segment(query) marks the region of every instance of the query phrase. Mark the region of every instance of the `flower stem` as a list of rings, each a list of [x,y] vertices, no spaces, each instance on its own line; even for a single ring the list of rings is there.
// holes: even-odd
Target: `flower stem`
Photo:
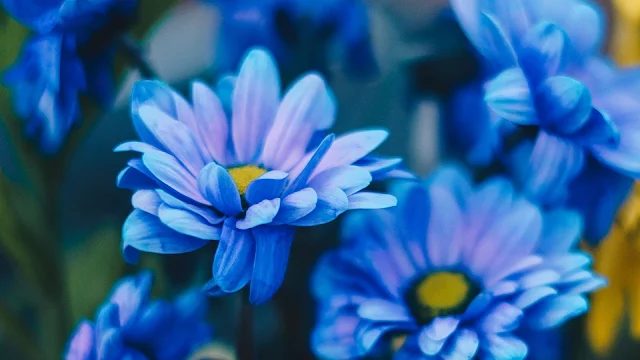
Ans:
[[[148,79],[155,79],[160,78],[145,58],[143,51],[139,43],[128,35],[124,35],[120,37],[119,42],[120,48],[125,56],[133,66],[139,70],[142,77]]]
[[[236,339],[236,359],[241,360],[254,360],[253,337],[253,307],[249,302],[249,296],[248,291],[240,292],[241,301],[240,320],[238,331],[238,335]]]

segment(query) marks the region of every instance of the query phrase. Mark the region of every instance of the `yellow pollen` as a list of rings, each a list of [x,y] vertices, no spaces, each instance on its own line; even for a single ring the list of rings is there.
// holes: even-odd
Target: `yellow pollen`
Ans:
[[[467,300],[470,289],[470,285],[464,275],[458,273],[448,272],[437,272],[429,275],[420,282],[416,288],[416,294],[419,304],[430,309],[436,313],[446,312],[460,306]]]
[[[241,166],[227,169],[233,180],[241,196],[245,195],[247,188],[251,182],[263,175],[268,171],[258,166],[252,165]]]

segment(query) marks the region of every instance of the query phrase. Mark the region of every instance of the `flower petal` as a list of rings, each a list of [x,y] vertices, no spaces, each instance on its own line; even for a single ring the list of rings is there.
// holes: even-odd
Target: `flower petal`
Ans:
[[[212,90],[204,84],[196,81],[192,85],[192,92],[194,112],[198,122],[198,128],[203,144],[211,157],[219,164],[226,165],[229,136],[229,123],[220,100]]]
[[[307,184],[311,176],[323,158],[330,149],[333,143],[335,136],[332,134],[326,136],[317,148],[312,154],[306,162],[298,164],[299,170],[295,170],[291,172],[290,176],[295,178],[285,190],[282,196],[285,197],[304,188],[308,187]]]
[[[525,36],[523,40],[521,53],[519,55],[520,64],[525,70],[535,83],[539,83],[544,78],[555,75],[563,67],[565,43],[568,39],[564,31],[561,27],[554,23],[546,21],[541,21],[532,28]]]
[[[233,219],[228,219],[224,225],[218,248],[215,255],[212,270],[215,283],[219,286],[222,291],[229,293],[234,292],[239,290],[247,284],[252,275],[255,250],[255,240],[250,231],[236,230]]]
[[[161,205],[162,201],[156,191],[152,190],[139,190],[134,193],[132,197],[132,204],[134,208],[139,209],[153,215],[157,216],[159,206]]]
[[[180,233],[200,239],[205,240],[217,240],[220,238],[221,230],[219,227],[215,227],[209,223],[203,218],[196,214],[183,209],[174,208],[165,203],[159,206],[158,217],[163,223],[170,228]]]
[[[387,130],[377,129],[375,130],[366,130],[358,131],[338,137],[335,140],[320,163],[315,170],[312,177],[326,170],[334,167],[350,165],[359,160],[374,150],[384,142],[388,136]]]
[[[199,190],[204,196],[218,210],[229,216],[234,216],[242,212],[242,208],[240,195],[233,179],[227,170],[213,162],[204,167],[198,176],[197,185]]]
[[[245,196],[246,200],[251,204],[256,204],[264,200],[270,200],[279,197],[282,193],[288,181],[288,174],[285,172],[275,170],[266,173],[249,184]]]
[[[95,332],[92,324],[86,320],[82,320],[75,329],[67,348],[65,356],[65,360],[93,360],[96,356],[95,351],[96,347],[95,342]]]
[[[241,65],[233,94],[232,107],[232,123],[231,130],[237,161],[241,163],[250,163],[256,160],[263,146],[264,142],[274,120],[279,103],[280,91],[280,83],[278,71],[275,63],[270,54],[266,51],[258,49],[253,49],[247,54]]]
[[[293,193],[282,199],[278,213],[273,220],[273,224],[287,224],[295,221],[309,214],[315,209],[318,199],[316,191],[311,188],[307,188],[294,193]]]
[[[291,222],[292,225],[299,226],[313,226],[323,224],[331,221],[348,209],[349,205],[349,199],[343,191],[339,189],[324,189],[316,191],[318,199],[314,210],[309,214],[298,220]]]
[[[143,155],[142,162],[154,176],[168,187],[176,192],[202,204],[210,204],[199,192],[195,177],[188,172],[173,156],[159,151],[149,151]]]
[[[365,319],[380,322],[412,322],[414,321],[411,315],[404,306],[382,299],[372,298],[364,301],[358,308],[357,312],[359,316]]]
[[[162,201],[168,205],[173,208],[187,211],[191,213],[196,214],[206,220],[210,224],[216,225],[221,223],[225,218],[225,216],[217,214],[214,210],[207,207],[193,205],[177,198],[166,192],[162,190],[156,190],[156,192]]]
[[[367,171],[359,167],[351,165],[332,168],[324,171],[313,177],[313,179],[309,182],[309,186],[315,189],[326,188],[338,188],[344,191],[347,196],[354,194],[368,186],[372,180],[371,174]]]
[[[264,200],[257,204],[253,205],[246,211],[246,215],[244,219],[237,221],[236,226],[238,229],[245,230],[253,228],[262,225],[269,224],[275,217],[279,210],[281,200],[277,198],[272,200]]]
[[[492,359],[497,360],[524,360],[529,352],[526,344],[516,337],[503,335],[487,334],[486,337],[486,341],[481,341],[481,348],[491,355]]]
[[[334,122],[336,107],[323,79],[318,74],[310,74],[297,81],[285,95],[275,117],[275,121],[265,143],[262,158],[264,165],[268,168],[291,169],[305,154],[309,142],[316,131],[329,128]]]
[[[263,226],[252,229],[256,245],[256,252],[253,273],[251,280],[250,293],[250,302],[255,305],[259,305],[269,300],[280,287],[284,279],[294,232],[293,228],[286,226]]]
[[[489,108],[498,116],[519,125],[537,125],[539,120],[537,118],[532,96],[528,81],[521,69],[517,68],[512,68],[502,72],[487,84],[484,100]]]
[[[584,297],[577,295],[563,295],[545,299],[542,303],[535,305],[527,316],[527,322],[533,329],[549,329],[561,325],[569,319],[584,313],[588,308],[588,302]]]
[[[590,92],[584,84],[572,78],[564,76],[553,76],[544,80],[536,90],[535,99],[536,109],[537,107],[541,126],[554,132],[562,134],[571,134],[577,131],[585,125],[589,119],[592,109],[592,100]]]
[[[397,205],[397,199],[393,195],[369,192],[359,192],[348,197],[348,210],[361,209],[382,209],[392,207]]]
[[[123,241],[122,245],[123,255],[126,261],[131,262],[137,261],[138,255],[137,251],[141,251],[164,254],[175,254],[189,252],[199,249],[209,242],[190,237],[176,232],[172,230],[165,225],[156,217],[140,210],[134,210],[126,220],[123,226]]]

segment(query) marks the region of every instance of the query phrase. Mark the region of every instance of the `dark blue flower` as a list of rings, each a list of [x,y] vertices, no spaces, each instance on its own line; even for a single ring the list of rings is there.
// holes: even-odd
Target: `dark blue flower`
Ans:
[[[359,0],[327,0],[317,1],[295,0],[208,0],[220,6],[222,14],[220,45],[217,53],[218,70],[227,71],[235,69],[245,52],[253,46],[265,47],[272,52],[280,64],[288,66],[295,60],[307,62],[307,69],[326,69],[326,57],[332,43],[337,43],[345,58],[346,67],[350,72],[364,74],[372,72],[376,66],[370,41],[368,16],[366,6]],[[304,59],[300,59],[300,52],[304,53]]]
[[[514,191],[510,182],[502,178],[494,178],[474,187],[467,175],[456,169],[447,168],[439,171],[422,186],[415,183],[397,184],[398,206],[390,210],[351,214],[345,223],[343,235],[345,242],[342,247],[328,254],[320,261],[313,278],[313,292],[319,304],[319,322],[313,335],[313,349],[320,357],[330,359],[352,359],[373,355],[388,349],[386,340],[395,339],[396,359],[525,359],[529,346],[515,333],[520,328],[543,330],[554,328],[587,310],[588,302],[584,294],[603,286],[606,281],[589,270],[590,256],[575,249],[581,232],[581,219],[577,214],[562,210],[544,212]]]
[[[70,340],[65,357],[68,360],[119,360],[123,359],[140,360],[167,360],[184,359],[198,347],[211,340],[212,334],[210,326],[204,322],[207,311],[206,296],[199,291],[191,291],[182,295],[172,302],[162,300],[150,301],[153,278],[151,272],[142,272],[136,276],[128,277],[117,283],[108,299],[97,312],[95,321],[84,320],[80,322]]]
[[[2,4],[9,13],[36,33],[24,45],[19,59],[5,74],[5,83],[14,90],[14,106],[19,116],[27,122],[27,130],[30,135],[38,138],[44,153],[55,153],[62,145],[70,129],[80,118],[78,93],[87,93],[103,105],[107,105],[112,101],[114,87],[112,73],[115,54],[115,40],[132,24],[137,0],[92,0],[88,1],[70,0],[27,1],[17,0],[1,0]]]
[[[398,169],[401,159],[366,156],[386,139],[387,131],[379,129],[359,131],[338,137],[325,133],[333,124],[336,110],[332,94],[321,77],[313,73],[302,76],[281,98],[278,72],[271,56],[263,50],[251,50],[243,62],[237,78],[223,78],[219,86],[219,96],[203,83],[195,82],[192,87],[193,106],[162,83],[151,81],[139,82],[134,88],[132,98],[132,119],[141,140],[122,144],[115,151],[134,151],[142,153],[142,157],[131,160],[118,179],[119,186],[136,190],[132,200],[134,209],[123,226],[123,252],[127,261],[135,261],[139,251],[169,254],[193,251],[214,240],[220,240],[213,264],[213,278],[208,288],[214,295],[239,291],[251,281],[250,298],[253,304],[267,301],[280,286],[284,276],[295,227],[325,224],[349,209],[383,208],[395,205],[396,199],[390,195],[362,191],[373,179],[406,175]]]

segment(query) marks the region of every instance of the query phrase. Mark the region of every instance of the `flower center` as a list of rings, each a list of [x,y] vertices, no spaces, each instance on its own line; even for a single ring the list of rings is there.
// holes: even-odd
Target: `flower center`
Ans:
[[[233,180],[241,196],[245,195],[247,188],[251,182],[263,175],[267,172],[267,170],[255,165],[245,165],[243,166],[235,167],[227,169]]]
[[[437,271],[429,274],[419,279],[414,285],[410,287],[405,296],[407,302],[411,309],[414,316],[419,323],[427,324],[436,317],[462,314],[474,298],[479,294],[480,290],[464,273],[444,271]]]

